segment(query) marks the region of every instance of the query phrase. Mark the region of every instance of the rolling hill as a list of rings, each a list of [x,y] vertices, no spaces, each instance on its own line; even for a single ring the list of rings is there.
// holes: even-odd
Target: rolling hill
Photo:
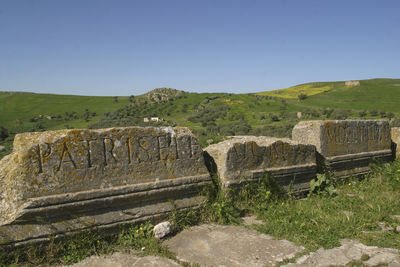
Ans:
[[[372,79],[359,81],[359,85],[349,86],[343,82],[316,82],[299,85],[284,89],[250,94],[206,93],[190,93],[168,88],[159,88],[139,96],[114,97],[59,95],[9,92],[0,92],[0,125],[8,129],[10,133],[10,137],[0,142],[7,149],[1,152],[0,156],[10,152],[12,139],[15,133],[29,131],[38,131],[67,128],[96,128],[137,125],[143,126],[162,125],[176,125],[189,127],[199,138],[203,145],[221,140],[225,135],[245,134],[279,136],[289,136],[292,128],[299,120],[323,119],[370,118],[392,119],[400,117],[400,79]],[[160,117],[160,122],[144,122],[145,117]],[[300,94],[306,95],[300,101]]]

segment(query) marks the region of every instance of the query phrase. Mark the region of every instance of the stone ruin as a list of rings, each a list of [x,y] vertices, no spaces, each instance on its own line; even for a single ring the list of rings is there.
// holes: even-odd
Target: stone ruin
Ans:
[[[177,209],[190,208],[200,205],[204,199],[197,193],[203,186],[212,182],[205,164],[202,151],[197,139],[187,128],[173,127],[150,128],[130,127],[95,130],[64,130],[39,133],[25,133],[16,135],[13,152],[0,161],[0,185],[2,189],[0,197],[0,244],[21,244],[43,240],[52,235],[71,233],[90,228],[110,228],[123,224],[164,216],[173,209],[172,200]]]
[[[400,127],[394,127],[392,128],[391,129],[391,134],[393,149],[391,150],[395,151],[395,157],[400,157]]]
[[[380,120],[336,120],[332,121],[302,121],[295,126],[292,132],[292,139],[304,143],[315,145],[318,155],[319,172],[322,172],[326,170],[332,173],[335,177],[342,178],[352,176],[359,176],[367,174],[370,170],[369,164],[376,160],[383,162],[387,162],[392,159],[391,140],[391,136],[390,127],[388,121]]]
[[[288,190],[291,189],[297,192],[308,191],[310,180],[315,177],[316,171],[316,153],[314,145],[303,144],[286,139],[282,139],[263,137],[243,136],[241,137],[235,137],[217,144],[211,145],[205,149],[209,156],[214,160],[215,164],[214,170],[218,175],[223,188],[227,188],[233,186],[246,182],[256,181],[263,176],[267,174],[274,178],[277,183]]]
[[[134,127],[91,130],[66,130],[19,134],[15,136],[13,153],[0,160],[0,246],[21,245],[49,240],[51,236],[62,236],[88,229],[112,229],[124,224],[152,219],[158,220],[166,216],[174,209],[184,209],[197,208],[205,199],[198,194],[202,188],[212,184],[211,174],[217,174],[224,189],[254,181],[268,173],[279,185],[297,192],[309,191],[309,181],[315,177],[317,171],[329,171],[336,177],[358,176],[369,172],[369,164],[375,160],[386,162],[392,159],[391,140],[391,131],[387,121],[367,120],[349,120],[345,121],[304,121],[297,124],[293,130],[293,140],[264,137],[244,136],[234,137],[217,144],[211,145],[203,152],[196,137],[187,128],[177,127]],[[392,140],[399,144],[400,130],[392,129]]]

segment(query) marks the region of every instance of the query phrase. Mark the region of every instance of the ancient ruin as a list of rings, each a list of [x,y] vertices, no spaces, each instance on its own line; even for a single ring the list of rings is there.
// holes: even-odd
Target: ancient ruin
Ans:
[[[387,162],[392,159],[390,127],[388,121],[380,120],[336,120],[332,121],[302,121],[295,126],[292,132],[292,136],[293,140],[314,145],[315,145],[319,155],[318,162],[321,172],[326,170],[331,172],[336,177],[343,177],[364,175],[370,171],[369,165],[375,160]]]
[[[161,217],[170,211],[173,207],[170,200],[174,200],[177,209],[199,206],[203,199],[198,193],[202,186],[211,182],[210,176],[205,164],[202,150],[196,138],[187,128],[169,127],[151,128],[129,127],[94,130],[66,130],[19,134],[15,136],[13,153],[0,160],[0,183],[2,190],[0,197],[0,244],[21,244],[45,239],[50,235],[74,232],[94,227],[99,228],[115,227],[121,224]]]
[[[393,144],[393,151],[396,157],[400,157],[400,127],[392,127],[391,130],[391,136]]]
[[[294,191],[307,191],[309,188],[309,181],[315,177],[316,169],[316,164],[315,147],[312,145],[303,144],[286,139],[281,139],[266,137],[242,136],[244,137],[236,137],[210,146],[205,149],[208,154],[212,157],[216,165],[214,168],[218,175],[224,188],[234,185],[249,181],[255,181],[266,174],[270,175],[275,179],[277,183],[287,188],[291,186]]]
[[[388,121],[376,120],[346,120],[342,121],[304,121],[297,124],[293,130],[293,140],[267,137],[237,136],[207,147],[204,153],[197,139],[187,128],[175,127],[133,127],[92,130],[65,130],[18,134],[15,138],[13,152],[0,161],[0,245],[18,245],[47,240],[52,236],[72,234],[88,229],[108,229],[129,223],[165,217],[174,209],[194,208],[202,204],[205,199],[198,193],[204,186],[212,184],[211,174],[217,174],[224,189],[260,179],[268,174],[283,188],[296,192],[305,192],[309,190],[309,183],[316,175],[317,171],[323,172],[328,171],[336,177],[358,176],[368,173],[370,163],[376,160],[386,162],[392,159],[392,142],[399,144],[400,128],[390,129]]]

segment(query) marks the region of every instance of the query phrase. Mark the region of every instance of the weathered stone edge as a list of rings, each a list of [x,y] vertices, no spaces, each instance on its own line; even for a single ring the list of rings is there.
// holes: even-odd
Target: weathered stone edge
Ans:
[[[76,193],[68,193],[34,198],[30,199],[30,204],[24,208],[27,209],[32,209],[40,207],[45,207],[53,205],[65,204],[107,197],[123,195],[144,191],[156,189],[160,189],[173,186],[196,183],[203,181],[212,181],[210,176],[207,172],[207,174],[183,177],[178,178],[145,183],[114,187],[110,188],[75,192]]]
[[[28,238],[17,240],[9,240],[1,235],[1,234],[6,228],[10,228],[6,231],[22,231],[27,228],[32,228],[37,225],[6,225],[0,226],[0,248],[11,248],[47,242],[71,236],[73,236],[82,232],[87,232],[93,230],[103,230],[107,234],[111,234],[116,232],[122,227],[135,223],[150,221],[157,222],[166,218],[174,209],[178,210],[197,209],[199,208],[201,204],[206,198],[202,196],[198,196],[194,198],[190,198],[191,202],[190,204],[184,204],[184,201],[178,200],[174,202],[175,206],[173,206],[169,200],[162,203],[156,203],[157,206],[162,205],[166,207],[163,210],[156,214],[145,214],[142,216],[116,222],[94,226],[90,225],[81,228],[71,229],[68,231],[60,231],[53,233],[49,233],[49,229],[56,229],[55,224],[42,225],[38,226],[44,230],[37,230],[43,234],[32,238]],[[57,222],[60,224],[68,225],[68,222]]]

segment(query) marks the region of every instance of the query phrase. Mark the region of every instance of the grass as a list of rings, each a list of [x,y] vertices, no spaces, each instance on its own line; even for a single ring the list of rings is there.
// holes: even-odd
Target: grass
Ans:
[[[175,232],[201,222],[215,222],[225,224],[239,224],[238,217],[248,213],[254,213],[265,222],[256,229],[277,238],[285,238],[312,251],[320,247],[329,248],[339,245],[340,238],[349,238],[358,239],[368,245],[391,247],[400,249],[400,234],[393,230],[381,232],[378,223],[382,222],[393,227],[400,225],[400,221],[390,216],[400,214],[400,163],[397,161],[388,165],[379,165],[375,167],[374,172],[363,180],[353,180],[340,184],[335,184],[337,195],[333,197],[328,194],[315,194],[306,199],[299,201],[285,195],[268,179],[262,180],[257,184],[249,184],[237,192],[222,194],[218,187],[208,190],[208,202],[201,210],[172,213],[171,220],[175,222]],[[239,121],[248,123],[252,128],[247,134],[253,134],[287,136],[291,127],[299,121],[296,116],[296,112],[301,111],[304,115],[301,119],[334,119],[322,111],[327,107],[338,109],[350,109],[348,118],[357,118],[360,111],[373,109],[400,114],[400,79],[374,79],[360,81],[360,86],[346,87],[343,82],[305,84],[290,88],[279,93],[239,94],[206,94],[186,93],[185,97],[174,99],[165,103],[149,103],[145,109],[147,114],[135,114],[140,120],[143,115],[155,115],[180,126],[186,126],[195,131],[204,146],[211,137],[214,143],[224,138],[222,133],[214,130]],[[11,130],[11,136],[0,143],[7,148],[0,152],[0,158],[11,152],[13,135],[19,132],[38,130],[38,122],[32,122],[30,118],[42,115],[63,115],[61,119],[48,120],[40,119],[41,130],[68,128],[83,128],[102,121],[106,112],[112,113],[130,106],[128,97],[119,97],[117,102],[111,97],[68,96],[1,92],[0,97],[0,124]],[[118,235],[104,236],[98,232],[84,233],[80,236],[61,242],[55,241],[43,245],[9,251],[0,251],[0,265],[43,265],[57,263],[72,263],[94,254],[106,254],[115,251],[124,251],[134,248],[141,250],[144,245],[147,249],[142,254],[154,254],[175,258],[159,241],[151,237],[147,225],[133,225],[122,230]],[[226,115],[216,118],[212,125],[189,121],[190,117],[196,116],[200,111],[223,106],[229,107]],[[98,114],[87,121],[82,118],[85,109]],[[69,119],[64,118],[66,112],[76,111],[76,117]],[[301,101],[297,99],[298,93],[307,94],[307,98]],[[274,127],[289,130],[277,132],[269,131]],[[368,113],[365,118],[380,118],[380,115],[372,115]],[[269,115],[278,115],[278,121],[272,121]],[[307,111],[314,111],[315,115],[307,115]],[[144,100],[145,95],[136,98]]]
[[[387,119],[388,113],[393,113],[389,116],[400,117],[400,79],[374,79],[370,80],[361,80],[359,86],[345,86],[343,82],[321,82],[304,84],[285,89],[252,94],[204,93],[185,93],[168,101],[154,102],[145,95],[134,97],[138,107],[132,109],[133,104],[129,102],[129,97],[118,97],[118,101],[113,97],[79,96],[5,92],[0,92],[0,125],[9,129],[10,137],[0,142],[6,149],[0,152],[1,157],[11,152],[11,145],[14,134],[22,132],[52,130],[70,128],[87,128],[94,125],[98,128],[118,126],[136,126],[154,125],[143,123],[143,117],[155,116],[167,120],[163,125],[175,125],[189,127],[197,136],[203,146],[207,146],[209,140],[216,141],[228,135],[259,135],[281,137],[289,137],[292,127],[301,120],[358,118]],[[211,119],[212,114],[219,114],[214,110],[219,107],[226,107],[226,114]],[[194,121],[189,119],[205,112],[209,111],[200,120]],[[300,93],[307,94],[307,98],[303,100],[296,98]],[[85,119],[84,115],[85,110],[95,115]],[[40,118],[40,115],[53,116],[51,120]],[[302,115],[301,119],[296,118],[299,111]],[[67,115],[74,111],[73,115]]]
[[[233,189],[223,194],[216,179],[216,187],[209,187],[204,193],[208,200],[202,208],[196,210],[174,211],[168,219],[173,222],[175,234],[184,229],[196,224],[211,222],[223,224],[240,224],[239,217],[249,213],[254,214],[264,222],[260,225],[252,226],[259,231],[279,239],[286,239],[304,247],[309,251],[314,251],[320,248],[332,248],[340,245],[339,239],[356,239],[367,245],[400,249],[400,233],[394,230],[400,224],[400,220],[392,215],[400,215],[400,160],[389,164],[374,166],[372,173],[361,180],[357,179],[352,179],[336,183],[336,193],[333,197],[325,189],[317,190],[307,198],[299,200],[295,195],[287,194],[270,178],[265,177],[257,182],[247,184],[240,189]],[[0,251],[0,266],[36,266],[54,264],[72,264],[92,255],[99,255],[108,254],[118,251],[129,252],[133,249],[140,255],[158,255],[178,261],[175,256],[158,240],[154,238],[151,231],[153,226],[149,223],[136,224],[123,228],[117,234],[107,235],[97,231],[86,232],[66,240],[54,240],[50,243],[22,248]],[[383,223],[394,228],[386,231],[381,230],[379,223]]]
[[[300,201],[290,199],[273,203],[264,209],[256,209],[256,213],[265,223],[258,227],[259,231],[272,235],[277,238],[288,239],[313,251],[321,247],[330,248],[340,245],[339,240],[346,238],[359,240],[365,244],[383,247],[391,247],[400,249],[400,234],[394,230],[382,231],[377,223],[382,222],[386,225],[399,226],[400,221],[391,216],[400,214],[400,162],[396,161],[390,165],[375,167],[374,172],[361,181],[353,180],[337,184],[337,196],[331,198],[328,194],[314,195]]]
[[[103,232],[95,230],[88,232],[84,232],[78,236],[71,237],[63,240],[52,240],[48,243],[17,248],[13,248],[0,251],[0,266],[46,266],[56,264],[63,264],[67,265],[75,263],[93,255],[104,255],[119,251],[129,253],[134,249],[139,256],[156,255],[165,257],[176,260],[175,255],[168,250],[165,246],[162,246],[161,242],[153,236],[152,231],[153,225],[148,222],[141,224],[134,224],[128,227],[123,228],[116,234],[106,234]]]
[[[257,93],[259,95],[277,97],[289,99],[297,99],[300,94],[305,94],[308,96],[319,94],[325,92],[329,91],[334,88],[333,87],[330,83],[319,83],[313,82],[315,83],[309,83],[298,85],[292,87],[270,91],[265,92]]]

